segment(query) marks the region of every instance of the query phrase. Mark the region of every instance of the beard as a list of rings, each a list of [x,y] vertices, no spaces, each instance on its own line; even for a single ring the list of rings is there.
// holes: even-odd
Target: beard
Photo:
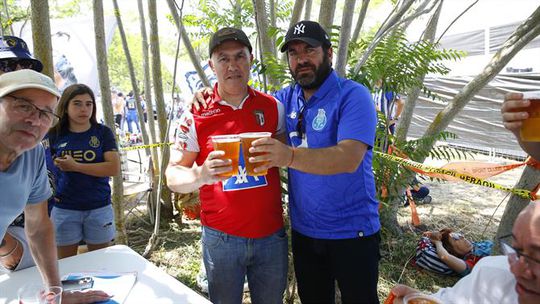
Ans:
[[[323,60],[319,67],[317,67],[310,63],[300,65],[299,63],[294,71],[290,69],[292,76],[299,85],[304,89],[314,89],[319,88],[330,73],[332,69],[330,61],[329,56],[323,56]],[[304,71],[300,73],[299,70],[303,68],[309,68],[313,71],[307,72]]]

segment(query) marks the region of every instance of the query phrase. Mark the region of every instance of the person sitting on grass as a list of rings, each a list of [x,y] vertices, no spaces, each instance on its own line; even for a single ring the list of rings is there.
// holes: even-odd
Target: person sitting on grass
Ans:
[[[436,232],[427,231],[418,243],[416,257],[416,265],[425,269],[442,274],[457,274],[460,276],[464,276],[470,273],[475,264],[483,257],[490,255],[493,244],[493,242],[488,240],[477,242],[472,242],[465,238],[462,233],[454,232],[452,229],[446,228]]]

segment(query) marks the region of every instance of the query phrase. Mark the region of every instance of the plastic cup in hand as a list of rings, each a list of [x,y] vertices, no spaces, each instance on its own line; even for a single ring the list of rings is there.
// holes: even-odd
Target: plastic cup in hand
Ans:
[[[238,135],[217,135],[211,137],[213,145],[214,150],[220,150],[226,152],[222,159],[232,159],[231,167],[232,167],[231,171],[225,172],[219,175],[223,177],[230,177],[238,174],[238,162],[240,150],[240,139]]]
[[[49,287],[44,287],[40,292],[40,304],[61,304],[62,298],[62,291],[63,291],[62,287],[58,286],[47,286]]]
[[[242,146],[243,155],[246,169],[248,175],[253,176],[262,176],[267,174],[267,170],[257,173],[253,170],[258,166],[264,165],[267,162],[249,163],[249,157],[253,157],[265,154],[266,153],[250,153],[248,149],[252,146],[252,142],[258,139],[267,137],[271,137],[272,133],[268,132],[251,132],[249,133],[243,133],[239,135],[241,140]]]
[[[524,121],[521,128],[520,132],[520,136],[522,141],[533,142],[540,142],[540,91],[524,92],[523,95],[523,99],[528,99],[531,103],[527,110],[529,114],[529,118]]]

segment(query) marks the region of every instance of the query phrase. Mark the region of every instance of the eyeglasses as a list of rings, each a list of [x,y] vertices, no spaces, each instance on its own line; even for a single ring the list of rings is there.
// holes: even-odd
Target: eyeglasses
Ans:
[[[305,106],[302,106],[299,113],[296,128],[296,132],[297,130],[298,137],[303,138],[305,134],[304,116]]]
[[[38,107],[31,102],[23,98],[17,97],[9,94],[5,95],[13,99],[12,108],[13,112],[28,117],[32,116],[37,113],[40,120],[43,124],[55,125],[59,121],[60,117],[51,111],[47,110],[43,110]]]
[[[511,263],[515,263],[519,261],[522,256],[527,267],[533,267],[540,268],[540,260],[537,259],[524,254],[522,250],[517,249],[512,246],[506,241],[503,239],[507,239],[514,236],[510,235],[506,235],[499,238],[500,247],[504,255],[508,256]]]
[[[32,60],[13,58],[9,59],[4,59],[0,60],[0,71],[4,72],[5,73],[23,69],[33,69],[34,67],[34,63]]]

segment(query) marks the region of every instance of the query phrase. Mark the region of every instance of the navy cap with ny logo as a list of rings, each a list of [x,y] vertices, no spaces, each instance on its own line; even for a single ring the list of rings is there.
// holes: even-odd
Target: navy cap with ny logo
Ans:
[[[292,41],[302,41],[314,47],[322,46],[331,46],[330,38],[327,33],[322,27],[319,23],[312,21],[300,21],[291,27],[287,32],[283,46],[281,48],[281,52],[285,52],[288,47],[288,43]]]

